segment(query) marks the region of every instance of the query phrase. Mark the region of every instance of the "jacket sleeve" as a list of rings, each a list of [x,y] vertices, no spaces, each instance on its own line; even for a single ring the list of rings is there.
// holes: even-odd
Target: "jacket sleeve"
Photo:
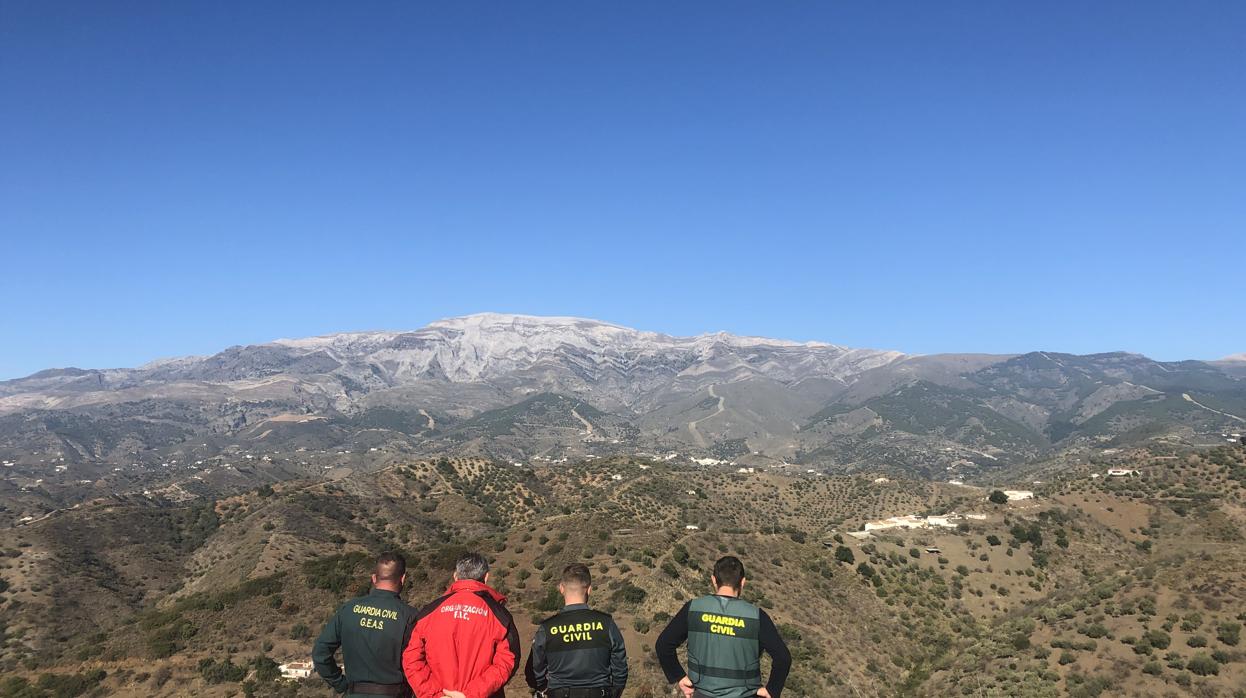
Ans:
[[[499,625],[498,632],[494,639],[494,651],[492,663],[461,690],[467,698],[488,698],[501,689],[516,673],[520,654],[520,649],[517,629],[510,614],[498,604],[488,603]]]
[[[772,698],[780,698],[792,661],[790,652],[787,646],[770,617],[764,611],[760,611],[760,618],[759,643],[762,650],[771,656],[772,662],[770,673],[766,687]]]
[[[687,619],[691,602],[687,602],[674,616],[655,642],[655,651],[668,683],[678,682],[686,676],[686,672],[678,659],[677,648],[687,640],[688,632],[688,623]]]
[[[419,621],[413,628],[402,656],[403,671],[408,683],[411,687],[417,698],[433,698],[440,696],[442,687],[436,686],[427,659],[425,647],[425,641]]]
[[[545,635],[542,631],[542,627],[538,626],[529,653],[525,668],[525,679],[528,686],[536,692],[547,688],[548,679],[547,672],[548,667],[545,649]]]
[[[628,680],[628,671],[627,654],[624,639],[616,623],[612,619],[609,624],[609,634],[611,642],[611,664],[610,668],[611,684],[614,688],[616,697],[621,694]]]
[[[338,693],[344,693],[348,686],[346,678],[341,668],[335,660],[335,654],[341,644],[339,612],[335,612],[318,637],[313,646],[312,655],[313,664],[317,673]]]

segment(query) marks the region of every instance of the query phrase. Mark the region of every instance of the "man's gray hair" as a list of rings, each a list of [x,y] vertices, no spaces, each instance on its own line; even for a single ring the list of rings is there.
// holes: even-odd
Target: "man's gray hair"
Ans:
[[[458,580],[469,580],[483,581],[489,570],[489,566],[488,562],[484,556],[478,553],[467,553],[459,557],[455,566],[455,574]]]

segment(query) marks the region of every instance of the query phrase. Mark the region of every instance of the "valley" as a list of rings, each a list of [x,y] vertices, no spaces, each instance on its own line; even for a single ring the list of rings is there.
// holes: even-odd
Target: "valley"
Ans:
[[[653,638],[682,600],[704,590],[707,565],[724,552],[741,555],[750,568],[749,597],[773,614],[797,655],[790,695],[1171,695],[1184,692],[1230,696],[1246,675],[1239,637],[1246,601],[1246,448],[1225,445],[1209,451],[1180,451],[1164,447],[1117,452],[1033,486],[1033,498],[994,504],[985,488],[861,475],[745,473],[623,456],[532,467],[469,457],[405,461],[313,481],[290,480],[216,499],[178,503],[122,498],[95,502],[5,531],[0,537],[6,695],[65,677],[100,676],[96,690],[112,695],[330,695],[317,681],[278,681],[271,667],[305,657],[311,638],[337,601],[361,587],[372,551],[397,547],[415,561],[408,598],[417,605],[438,595],[459,550],[485,550],[527,638],[536,622],[555,607],[551,576],[569,560],[586,560],[598,578],[594,602],[613,613],[624,630],[632,656],[632,696],[666,695],[652,653]],[[934,516],[941,525],[912,528],[878,527],[888,516]],[[1140,474],[1129,478],[1103,475],[1125,463]]]

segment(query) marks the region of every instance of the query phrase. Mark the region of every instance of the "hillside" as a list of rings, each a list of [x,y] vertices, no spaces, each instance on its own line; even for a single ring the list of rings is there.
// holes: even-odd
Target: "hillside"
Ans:
[[[14,696],[24,683],[103,679],[94,690],[112,695],[233,695],[249,681],[254,695],[329,695],[317,683],[272,685],[270,664],[306,656],[311,637],[335,605],[366,579],[367,556],[381,547],[400,547],[415,562],[408,597],[415,604],[439,594],[456,552],[469,548],[487,551],[525,634],[553,606],[552,575],[569,559],[589,560],[598,578],[594,602],[615,614],[628,637],[636,696],[658,696],[662,683],[650,650],[658,630],[683,599],[704,591],[707,565],[726,551],[741,555],[750,567],[749,596],[773,613],[798,657],[789,695],[935,696],[970,691],[969,695],[1229,695],[1246,677],[1239,637],[1246,597],[1246,449],[1226,446],[1209,451],[1174,451],[1170,446],[1107,454],[1035,487],[1037,498],[995,505],[985,489],[877,477],[738,473],[621,456],[531,467],[471,458],[412,460],[322,480],[290,480],[213,501],[196,498],[180,505],[137,497],[100,500],[3,533],[2,551],[5,690]],[[859,531],[868,522],[904,515],[951,516],[948,527]],[[1108,466],[1138,470],[1140,476],[1107,478]]]

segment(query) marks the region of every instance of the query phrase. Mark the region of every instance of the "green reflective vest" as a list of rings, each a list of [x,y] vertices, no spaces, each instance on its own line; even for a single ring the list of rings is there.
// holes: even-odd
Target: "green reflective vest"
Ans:
[[[693,600],[689,607],[688,630],[688,674],[698,694],[716,698],[752,698],[761,686],[759,633],[760,629],[760,616],[758,607],[737,598],[709,595]]]

